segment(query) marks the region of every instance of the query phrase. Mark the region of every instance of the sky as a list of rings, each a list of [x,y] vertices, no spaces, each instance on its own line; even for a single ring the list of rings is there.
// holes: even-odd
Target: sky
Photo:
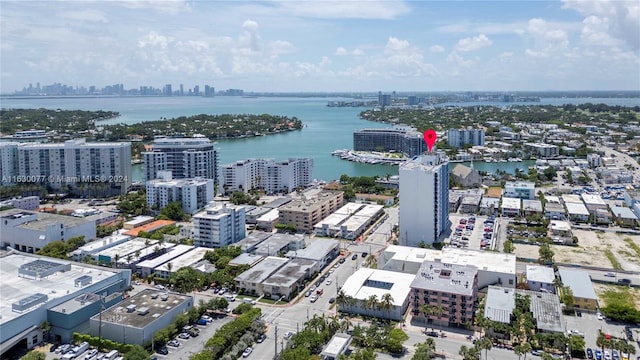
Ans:
[[[143,0],[27,1],[0,0],[0,93],[11,93],[31,84],[45,85],[57,82],[72,86],[102,86],[123,83],[125,89],[172,84],[173,88],[212,85],[218,90],[233,88],[262,92],[486,91],[609,90],[640,90],[640,2],[610,0],[512,1],[338,1],[316,0],[260,1]]]

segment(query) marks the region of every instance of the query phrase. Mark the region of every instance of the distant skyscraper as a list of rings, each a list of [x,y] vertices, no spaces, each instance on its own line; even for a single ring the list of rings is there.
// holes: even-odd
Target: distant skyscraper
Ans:
[[[172,94],[172,85],[170,84],[166,84],[163,89],[163,95],[167,96],[171,96]]]
[[[199,96],[200,94],[199,86],[197,85],[195,86],[194,87],[194,94],[195,96]]]
[[[434,152],[420,156],[414,160],[408,161],[400,165],[399,174],[399,193],[400,197],[399,228],[400,233],[399,240],[400,245],[417,247],[421,243],[432,244],[443,234],[449,223],[449,201],[448,197],[449,189],[449,163],[443,152]]]
[[[217,150],[214,146],[212,141],[206,138],[163,138],[154,140],[151,146],[151,150],[143,153],[145,164],[145,181],[158,179],[158,171],[163,171],[167,170],[171,171],[174,179],[194,178],[198,177],[208,179],[213,179],[217,184],[218,174],[218,163]]]
[[[383,107],[386,106],[390,106],[391,104],[391,95],[387,94],[382,94],[380,91],[378,98],[379,106]]]
[[[182,84],[180,84],[180,96],[184,96],[184,85]]]

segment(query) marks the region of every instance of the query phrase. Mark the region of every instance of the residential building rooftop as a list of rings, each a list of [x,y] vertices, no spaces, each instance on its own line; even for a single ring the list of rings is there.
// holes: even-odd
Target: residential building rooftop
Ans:
[[[277,257],[273,256],[268,256],[252,268],[249,269],[239,275],[235,279],[236,281],[254,283],[261,283],[283,266],[291,259]]]
[[[361,300],[365,300],[374,295],[380,300],[386,293],[390,293],[394,301],[394,306],[403,306],[404,303],[411,290],[411,284],[415,275],[361,267],[344,282],[342,289],[345,295]]]
[[[591,279],[588,273],[584,271],[570,270],[560,268],[558,271],[563,285],[570,287],[573,293],[574,297],[577,297],[587,299],[593,299],[597,300],[598,298],[595,292],[592,284]]]
[[[554,283],[555,278],[555,274],[553,268],[544,266],[534,265],[526,265],[526,276],[528,281],[531,281],[550,284]]]
[[[443,262],[436,258],[435,261],[425,261],[420,268],[420,270],[411,284],[411,288],[442,292],[467,296],[472,296],[474,289],[474,281],[477,275],[478,268],[471,265],[461,265]]]

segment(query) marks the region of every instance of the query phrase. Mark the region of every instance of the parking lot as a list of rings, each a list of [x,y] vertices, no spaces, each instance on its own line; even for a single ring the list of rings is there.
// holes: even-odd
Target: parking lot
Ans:
[[[599,320],[596,314],[582,313],[582,316],[564,316],[567,331],[574,330],[578,330],[584,334],[586,348],[590,348],[594,350],[597,348],[596,341],[598,334],[600,330],[614,337],[625,339],[635,346],[638,353],[640,353],[640,349],[637,342],[638,338],[638,334],[637,331],[640,331],[640,327],[632,327],[633,341],[628,340],[625,330],[625,325],[611,322],[606,320]]]
[[[479,249],[492,249],[495,244],[496,220],[492,217],[471,215],[465,216],[459,214],[450,214],[450,219],[452,223],[451,228],[451,234],[445,242],[448,242],[450,245],[462,248]]]

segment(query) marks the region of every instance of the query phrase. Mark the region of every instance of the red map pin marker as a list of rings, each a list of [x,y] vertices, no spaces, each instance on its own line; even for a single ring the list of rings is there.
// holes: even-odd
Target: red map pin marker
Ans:
[[[432,129],[429,129],[424,132],[423,136],[429,152],[432,152],[432,149],[437,140],[437,136],[436,132]]]

